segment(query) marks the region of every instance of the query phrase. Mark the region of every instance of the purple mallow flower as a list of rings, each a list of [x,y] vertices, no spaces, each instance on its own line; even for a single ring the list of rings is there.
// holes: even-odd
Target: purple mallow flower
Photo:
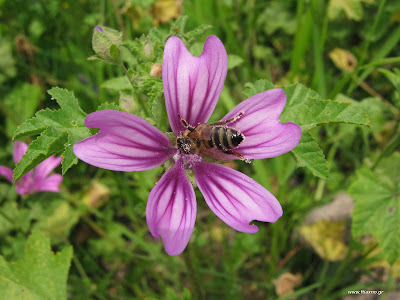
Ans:
[[[62,181],[62,176],[58,174],[49,175],[61,162],[63,158],[53,155],[42,162],[16,182],[16,190],[19,195],[31,194],[43,191],[60,192],[59,186]],[[13,160],[17,164],[25,153],[26,153],[28,146],[27,144],[19,141],[14,142]],[[0,174],[13,183],[13,171],[9,168],[4,166],[0,166]]]
[[[226,51],[221,41],[215,36],[209,36],[205,42],[203,53],[198,57],[192,56],[178,37],[172,37],[167,41],[164,52],[162,71],[163,84],[167,111],[171,128],[182,144],[171,143],[169,138],[159,130],[141,118],[125,112],[108,110],[95,112],[89,115],[84,122],[88,128],[101,128],[97,134],[74,145],[74,153],[82,160],[97,167],[121,171],[138,171],[151,169],[161,165],[169,160],[174,163],[156,184],[149,195],[146,212],[148,226],[153,236],[162,238],[167,253],[171,255],[180,254],[187,245],[193,230],[196,217],[196,203],[195,192],[186,172],[193,173],[196,183],[211,210],[227,224],[238,231],[251,233],[258,232],[258,226],[248,224],[253,220],[268,222],[275,222],[282,214],[281,206],[275,197],[257,182],[242,173],[221,164],[204,161],[205,156],[223,159],[240,159],[244,160],[269,158],[277,156],[292,150],[299,142],[301,135],[300,127],[293,123],[280,123],[279,117],[285,105],[286,97],[283,89],[274,89],[255,95],[241,103],[228,113],[221,121],[241,116],[219,126],[233,129],[244,138],[237,147],[232,147],[230,151],[210,141],[206,147],[198,141],[205,151],[191,151],[190,144],[184,142],[184,134],[188,129],[207,122],[215,107],[222,90],[226,76],[228,63]]]

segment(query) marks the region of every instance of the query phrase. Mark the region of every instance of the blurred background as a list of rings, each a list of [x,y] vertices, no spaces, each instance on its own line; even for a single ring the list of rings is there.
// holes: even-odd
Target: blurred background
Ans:
[[[343,124],[314,128],[312,134],[325,154],[329,171],[329,179],[321,179],[305,169],[296,167],[296,161],[290,153],[269,160],[257,161],[250,165],[233,162],[230,166],[246,173],[273,193],[282,204],[285,215],[275,224],[255,222],[261,230],[254,234],[239,233],[227,226],[211,212],[197,189],[198,211],[194,233],[184,254],[172,258],[165,253],[161,241],[151,237],[146,224],[145,211],[148,194],[163,172],[162,167],[150,171],[127,173],[99,169],[80,162],[65,174],[61,194],[43,193],[20,197],[8,181],[0,179],[0,253],[7,262],[22,258],[27,237],[34,230],[40,230],[50,237],[54,251],[72,244],[74,253],[68,277],[67,294],[70,299],[353,299],[347,291],[382,290],[383,295],[362,295],[356,299],[400,299],[400,260],[383,255],[372,226],[369,234],[352,234],[353,199],[360,195],[357,184],[361,182],[359,170],[369,166],[378,178],[385,178],[396,213],[400,207],[398,194],[400,177],[394,170],[399,166],[400,74],[400,2],[380,0],[319,1],[315,0],[266,1],[262,0],[83,0],[71,1],[41,0],[0,0],[0,164],[12,168],[12,138],[14,129],[41,109],[59,107],[45,91],[56,85],[74,92],[83,110],[88,114],[105,102],[133,104],[130,97],[110,79],[124,77],[124,70],[114,65],[88,59],[92,54],[92,33],[97,24],[120,30],[125,40],[145,39],[151,30],[164,38],[173,33],[178,17],[187,16],[186,31],[208,31],[189,46],[193,54],[200,55],[205,37],[216,34],[226,46],[230,65],[223,93],[211,120],[219,119],[238,103],[245,99],[246,83],[265,78],[278,86],[301,83],[317,92],[322,98],[359,103],[370,117],[372,127]],[[153,64],[162,64],[162,51],[140,69],[149,73]],[[400,227],[398,219],[386,228],[388,232],[398,232]],[[393,247],[400,246],[398,234],[393,241]],[[132,58],[132,64],[139,64],[141,60]]]

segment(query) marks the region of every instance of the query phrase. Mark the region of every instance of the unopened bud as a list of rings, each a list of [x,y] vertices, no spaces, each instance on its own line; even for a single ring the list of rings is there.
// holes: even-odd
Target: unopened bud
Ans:
[[[162,65],[158,64],[155,64],[151,67],[150,76],[158,78],[161,77],[162,73]]]
[[[120,58],[120,53],[119,46],[122,42],[122,34],[116,30],[107,27],[101,26],[96,26],[93,32],[92,43],[92,47],[95,52],[99,58],[112,62],[117,62]]]

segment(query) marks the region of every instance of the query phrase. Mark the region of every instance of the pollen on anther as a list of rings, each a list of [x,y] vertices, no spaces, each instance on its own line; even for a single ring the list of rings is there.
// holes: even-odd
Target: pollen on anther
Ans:
[[[310,126],[309,130],[313,129],[311,128]]]

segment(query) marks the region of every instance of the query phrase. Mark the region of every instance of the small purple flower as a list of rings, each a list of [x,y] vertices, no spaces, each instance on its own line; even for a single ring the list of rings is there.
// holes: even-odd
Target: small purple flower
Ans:
[[[174,164],[156,184],[149,195],[146,212],[148,227],[154,237],[162,237],[167,254],[178,255],[185,249],[193,230],[196,217],[196,202],[194,190],[186,172],[193,172],[196,183],[211,210],[227,224],[238,231],[251,233],[258,232],[258,226],[248,224],[253,220],[268,222],[275,222],[282,214],[282,209],[276,198],[262,186],[244,174],[221,164],[203,161],[203,156],[237,159],[241,157],[223,153],[214,147],[211,151],[198,154],[186,154],[170,141],[166,135],[143,119],[125,112],[107,110],[91,113],[84,122],[88,128],[101,128],[97,134],[74,145],[74,153],[82,160],[97,167],[121,171],[138,171],[151,169],[161,165],[170,159]],[[226,51],[221,41],[215,36],[209,36],[205,42],[203,53],[198,57],[192,56],[178,37],[171,37],[165,46],[162,70],[162,75],[166,105],[170,125],[176,137],[182,137],[182,133],[186,130],[177,113],[192,126],[207,122],[215,107],[222,90],[226,76],[228,63]],[[222,120],[226,120],[243,113],[242,117],[228,125],[239,131],[246,138],[233,150],[247,159],[263,159],[277,156],[292,150],[299,142],[301,135],[300,127],[293,123],[280,123],[279,117],[286,103],[286,97],[283,89],[272,89],[254,96],[242,102],[228,113]]]
[[[99,26],[95,26],[95,29],[100,32],[103,33],[103,31],[101,27]]]
[[[62,181],[62,176],[58,174],[49,175],[61,162],[63,158],[53,155],[42,162],[16,182],[16,190],[19,195],[31,194],[43,191],[60,192],[59,186]],[[17,164],[25,153],[26,153],[28,146],[27,144],[19,141],[14,142],[13,160]],[[0,174],[12,183],[13,181],[13,171],[9,168],[4,166],[0,166]]]

